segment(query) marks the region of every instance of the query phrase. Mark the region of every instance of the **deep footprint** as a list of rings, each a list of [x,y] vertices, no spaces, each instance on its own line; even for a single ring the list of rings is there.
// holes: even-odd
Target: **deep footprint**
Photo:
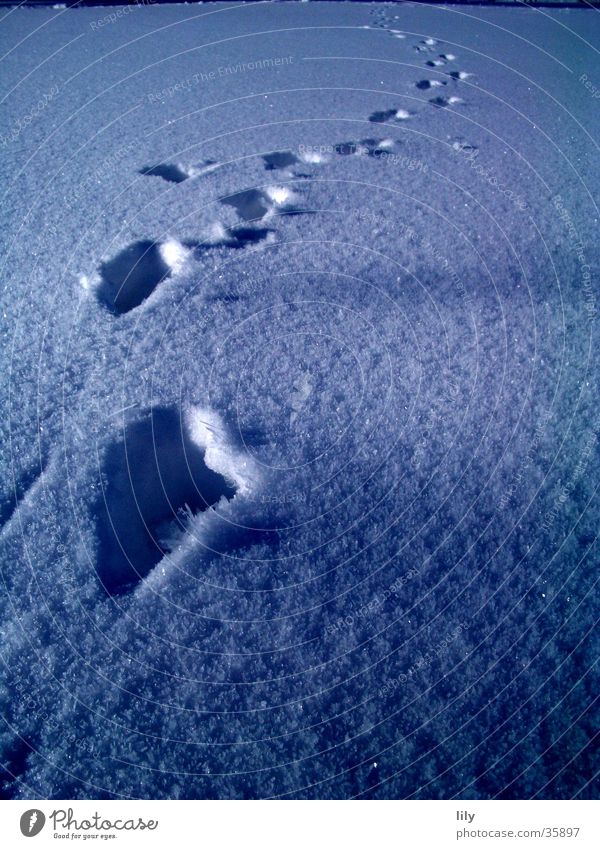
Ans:
[[[138,306],[149,297],[157,286],[172,273],[172,268],[164,258],[161,244],[153,241],[143,240],[131,244],[110,260],[100,266],[100,282],[97,289],[97,296],[114,314],[119,315],[126,313]]]
[[[219,222],[214,225],[208,239],[202,242],[186,242],[186,247],[193,249],[195,255],[198,259],[205,254],[208,249],[219,247],[225,247],[237,249],[266,240],[276,233],[273,229],[265,227],[234,225],[230,227],[225,227]]]
[[[235,248],[242,248],[248,245],[256,244],[268,239],[273,235],[275,231],[269,228],[253,227],[233,227],[229,228],[230,240],[228,243],[229,246]]]
[[[259,220],[265,216],[269,209],[263,192],[256,189],[249,189],[221,199],[222,204],[234,207],[239,216],[244,220],[249,221]]]
[[[256,189],[249,189],[221,199],[221,203],[234,207],[240,217],[245,221],[252,222],[262,219],[268,214],[291,215],[301,214],[309,211],[299,206],[299,196],[292,190],[284,186],[273,185],[260,190]]]
[[[145,166],[139,170],[139,173],[146,176],[156,176],[168,182],[175,183],[181,183],[188,179],[201,176],[215,170],[220,164],[214,160],[208,159],[201,161],[194,165],[185,168],[173,163],[162,163],[151,166]]]
[[[301,161],[293,154],[289,151],[276,151],[263,156],[266,170],[270,170],[287,169],[295,165],[301,164]]]
[[[146,176],[156,176],[161,178],[168,182],[175,183],[179,183],[183,182],[189,178],[189,174],[184,171],[178,166],[174,164],[161,164],[153,166],[146,166],[140,169],[139,173]]]
[[[462,103],[462,99],[458,97],[450,96],[452,97],[442,97],[440,96],[429,100],[430,103],[436,107],[440,108],[444,108],[452,105],[456,105]]]
[[[439,87],[447,85],[447,81],[433,80],[421,80],[415,84],[418,89],[423,90],[428,90],[432,88]]]
[[[203,451],[190,439],[178,408],[153,408],[145,419],[132,423],[126,428],[123,440],[113,443],[107,450],[103,460],[103,476],[107,483],[98,507],[98,575],[107,592],[112,595],[125,592],[135,587],[163,557],[166,548],[162,540],[165,527],[174,526],[176,530],[184,530],[187,518],[215,504],[224,496],[230,500],[235,494],[235,487],[205,464]]]
[[[414,50],[420,53],[431,53],[436,45],[438,44],[438,41],[430,37],[424,39],[416,45],[414,45]]]
[[[393,120],[400,121],[408,120],[413,115],[408,110],[402,109],[389,109],[391,110],[380,111],[376,111],[369,116],[369,121],[373,123],[386,123]]]
[[[343,156],[357,156],[366,155],[372,157],[378,157],[387,153],[395,147],[395,142],[391,139],[383,139],[368,138],[357,141],[345,142],[335,145],[336,154]]]
[[[478,150],[477,146],[471,144],[467,142],[462,138],[458,138],[453,141],[451,146],[453,150],[461,152],[468,152]]]
[[[373,113],[369,116],[369,121],[373,123],[383,123],[387,122],[391,120],[395,117],[397,110],[393,109],[382,111],[377,111]]]

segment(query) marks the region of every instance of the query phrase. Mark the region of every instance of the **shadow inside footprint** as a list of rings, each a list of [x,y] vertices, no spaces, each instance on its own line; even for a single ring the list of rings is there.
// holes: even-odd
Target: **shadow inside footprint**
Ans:
[[[161,164],[153,166],[146,166],[140,169],[139,173],[148,176],[156,176],[173,183],[180,183],[188,179],[189,175],[176,165],[172,164]]]
[[[231,237],[230,247],[241,248],[247,245],[256,244],[268,238],[270,234],[276,232],[270,228],[258,227],[234,227],[229,230]]]
[[[251,221],[263,218],[268,211],[268,206],[264,194],[260,191],[256,189],[249,189],[221,199],[222,204],[234,207],[241,218],[247,221]]]
[[[217,503],[223,495],[230,500],[235,494],[235,487],[224,478],[206,465],[203,451],[190,440],[178,409],[158,407],[153,409],[147,418],[130,424],[125,430],[124,439],[112,444],[106,452],[103,461],[103,475],[107,482],[97,510],[99,546],[97,567],[99,578],[109,594],[118,594],[133,588],[162,558],[167,547],[161,540],[169,526],[182,532],[189,517]]]
[[[245,247],[247,245],[256,244],[266,239],[275,232],[272,228],[253,226],[234,225],[228,228],[219,227],[218,236],[213,236],[210,242],[188,241],[184,243],[186,247],[193,250],[196,258],[202,258],[208,250],[219,247],[224,247],[237,249]]]
[[[119,315],[125,313],[138,306],[149,297],[159,283],[171,274],[171,269],[162,256],[159,243],[147,240],[143,240],[131,244],[114,257],[101,265],[100,270],[101,280],[97,290],[98,298],[115,314]]]
[[[266,170],[286,169],[301,162],[295,155],[288,151],[278,151],[263,156]]]

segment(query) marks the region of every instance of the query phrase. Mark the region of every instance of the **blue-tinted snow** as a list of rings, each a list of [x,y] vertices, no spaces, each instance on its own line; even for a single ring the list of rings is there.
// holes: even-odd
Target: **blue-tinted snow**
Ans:
[[[114,9],[4,10],[2,20],[2,337],[2,759],[6,797],[208,797],[393,798],[588,797],[594,794],[594,595],[598,558],[598,150],[598,18],[594,11],[312,4],[134,6],[113,20]]]

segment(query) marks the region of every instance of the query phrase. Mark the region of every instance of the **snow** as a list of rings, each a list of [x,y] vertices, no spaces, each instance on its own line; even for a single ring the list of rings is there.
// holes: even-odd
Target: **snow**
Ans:
[[[224,425],[219,416],[214,411],[198,408],[192,408],[187,415],[191,440],[204,451],[204,460],[209,468],[223,476],[233,484],[239,496],[246,496],[259,486],[259,473],[253,460],[246,452],[239,452],[235,451],[228,440]]]
[[[2,401],[0,460],[3,795],[9,798],[588,798],[594,795],[595,613],[599,478],[598,283],[598,108],[598,16],[591,10],[313,2],[2,10],[2,57]]]
[[[181,270],[190,252],[180,243],[175,239],[169,239],[162,244],[160,248],[161,255],[164,261],[173,274]]]

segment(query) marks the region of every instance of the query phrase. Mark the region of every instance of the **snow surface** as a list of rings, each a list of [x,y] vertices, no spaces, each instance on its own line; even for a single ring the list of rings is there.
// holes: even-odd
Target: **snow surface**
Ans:
[[[596,794],[593,748],[598,699],[596,608],[600,401],[598,365],[599,16],[591,10],[311,3],[4,10],[0,24],[2,119],[2,441],[2,792],[8,798],[405,798],[586,798]]]

